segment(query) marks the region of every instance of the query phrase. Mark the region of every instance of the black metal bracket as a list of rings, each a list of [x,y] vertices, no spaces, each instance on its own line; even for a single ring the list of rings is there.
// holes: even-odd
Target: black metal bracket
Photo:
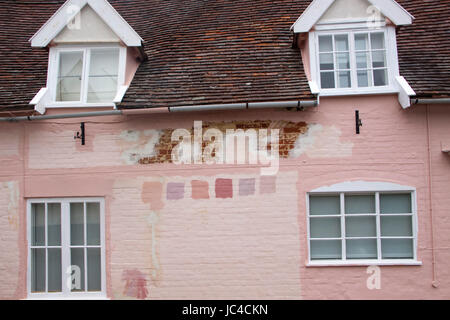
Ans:
[[[360,120],[359,110],[356,110],[355,113],[356,129],[356,134],[360,134],[360,127],[364,126],[363,125],[361,118]]]
[[[80,126],[81,133],[80,135],[80,132],[77,132],[76,136],[74,136],[75,141],[76,139],[80,139],[81,141],[81,145],[85,146],[85,124],[83,121]]]

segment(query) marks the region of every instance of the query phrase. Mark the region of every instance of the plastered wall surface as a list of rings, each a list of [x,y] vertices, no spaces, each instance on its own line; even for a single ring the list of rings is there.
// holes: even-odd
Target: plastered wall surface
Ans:
[[[0,221],[0,299],[26,299],[27,246],[26,237],[26,199],[56,197],[105,197],[105,212],[107,296],[114,299],[368,299],[411,299],[450,298],[448,214],[449,207],[450,156],[442,151],[442,140],[450,135],[450,110],[447,105],[430,107],[434,234],[438,288],[432,288],[430,201],[428,194],[428,165],[426,113],[424,105],[403,111],[395,96],[356,98],[323,98],[319,107],[300,112],[276,110],[145,115],[86,119],[86,146],[73,139],[81,124],[76,120],[57,120],[17,124],[2,124],[0,128]],[[319,187],[352,180],[385,181],[416,187],[418,197],[418,257],[423,266],[398,266],[382,267],[382,290],[368,290],[366,267],[307,267],[306,192]],[[203,121],[203,129],[280,129],[279,170],[275,176],[260,176],[260,165],[248,164],[240,165],[172,164],[170,154],[175,144],[169,139],[173,130],[182,128],[192,132],[195,121]],[[364,124],[360,135],[356,135],[354,113],[358,109]]]

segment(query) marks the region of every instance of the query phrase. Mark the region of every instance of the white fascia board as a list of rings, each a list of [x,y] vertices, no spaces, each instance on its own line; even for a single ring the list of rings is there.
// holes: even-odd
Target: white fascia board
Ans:
[[[401,105],[403,109],[409,108],[411,105],[411,97],[415,96],[416,94],[403,76],[398,76],[397,75],[396,80],[399,89],[399,93],[398,96],[400,104]]]
[[[319,94],[320,93],[320,89],[316,81],[310,81],[308,82],[310,89],[311,93],[315,95]]]
[[[121,103],[125,94],[129,87],[130,86],[123,85],[121,86],[120,86],[115,97],[113,101],[116,104]]]
[[[37,94],[35,96],[30,102],[29,104],[35,106],[35,110],[41,114],[45,114],[46,110],[46,104],[49,100],[49,92],[48,88],[41,88]]]
[[[297,20],[291,28],[295,33],[302,33],[309,32],[312,28],[329,8],[333,4],[335,0],[314,0]],[[410,14],[394,0],[367,0],[373,5],[377,7],[383,15],[390,19],[395,25],[408,25],[412,24],[414,17]]]
[[[142,45],[143,40],[137,33],[125,20],[112,6],[108,1],[104,0],[88,0],[88,3],[96,12],[116,34],[127,46],[132,47],[138,47]]]
[[[381,13],[392,21],[396,25],[412,25],[414,18],[410,13],[394,0],[367,0],[379,9]]]
[[[56,12],[40,29],[30,40],[32,47],[46,47],[81,10],[85,5],[89,5],[103,20],[128,47],[137,47],[142,45],[143,40],[134,30],[106,0],[67,0]]]
[[[291,28],[295,33],[300,33],[309,32],[314,25],[332,4],[333,4],[335,0],[314,0],[307,8],[297,20]]]
[[[47,93],[48,89],[46,88],[41,88],[39,91],[30,102],[29,104],[32,105],[37,105],[41,100],[43,96]]]

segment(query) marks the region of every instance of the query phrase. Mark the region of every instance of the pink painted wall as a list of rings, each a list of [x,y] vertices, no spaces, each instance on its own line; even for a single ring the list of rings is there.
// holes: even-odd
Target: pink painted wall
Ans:
[[[427,122],[425,106],[416,106],[402,111],[395,96],[369,96],[346,98],[322,98],[320,107],[302,112],[273,111],[269,110],[175,114],[164,114],[86,119],[87,145],[82,147],[72,137],[79,128],[78,119],[0,125],[0,299],[26,299],[27,244],[26,239],[26,198],[105,196],[106,210],[106,265],[108,297],[115,299],[143,298],[154,299],[348,299],[413,299],[450,298],[450,233],[450,219],[448,213],[450,206],[450,155],[441,152],[441,141],[450,137],[450,106],[431,106],[429,116],[431,136],[435,270],[439,286],[433,289],[432,246],[428,175]],[[350,180],[388,181],[417,188],[418,202],[418,256],[423,265],[382,267],[382,290],[366,289],[366,267],[307,267],[306,192],[318,187]],[[194,120],[215,121],[262,120],[304,122],[310,124],[308,145],[300,143],[288,159],[281,160],[279,173],[274,180],[263,179],[257,166],[204,165],[136,164],[133,154],[150,155],[162,129],[170,128],[192,128]],[[216,179],[231,180],[232,198],[216,198]],[[364,124],[361,135],[355,135],[354,109],[359,109]],[[196,197],[192,198],[192,181],[204,182],[195,191]],[[246,183],[245,192],[239,193],[239,183]],[[174,185],[184,185],[184,193]]]

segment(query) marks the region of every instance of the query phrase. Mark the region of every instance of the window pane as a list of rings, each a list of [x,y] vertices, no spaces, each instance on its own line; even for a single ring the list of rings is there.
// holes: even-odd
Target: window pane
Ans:
[[[397,237],[404,236],[408,237],[413,235],[412,224],[412,216],[381,216],[381,236],[390,237],[390,236]]]
[[[61,52],[60,55],[58,78],[57,82],[56,101],[80,101],[81,84],[83,64],[83,52]]]
[[[350,73],[349,71],[347,72],[339,72],[338,75],[338,87],[341,88],[347,88],[351,87]]]
[[[383,86],[387,85],[387,70],[385,69],[381,69],[383,70],[375,70],[373,71],[374,83],[375,86]]]
[[[370,73],[366,70],[364,71],[357,71],[358,83],[358,87],[369,87],[371,83],[370,78]]]
[[[411,193],[405,194],[380,194],[380,210],[382,214],[386,214],[393,213],[393,214],[400,213],[412,213],[411,202]]]
[[[61,246],[61,203],[49,203],[48,206],[47,221],[48,219],[48,246]]]
[[[48,249],[48,292],[62,292],[62,280],[61,253],[61,249]]]
[[[70,225],[71,235],[71,245],[84,245],[84,203],[70,203],[70,219],[71,227]]]
[[[376,232],[376,217],[352,217],[348,216],[346,219],[346,237],[376,237],[377,233]]]
[[[101,291],[101,261],[100,248],[88,248],[87,251],[88,258],[87,262],[88,274],[88,291]]]
[[[376,213],[375,204],[375,195],[345,195],[345,210],[346,214],[355,214]]]
[[[86,210],[87,232],[87,245],[100,245],[100,203],[86,203]]]
[[[338,69],[350,69],[350,61],[349,54],[347,53],[339,53],[337,54],[336,55],[336,63],[338,67]]]
[[[365,69],[369,68],[369,54],[366,52],[362,52],[360,53],[356,53],[356,58],[357,68],[360,69]]]
[[[346,248],[347,252],[346,253],[347,259],[377,259],[377,239],[360,239],[356,240],[346,240]]]
[[[372,62],[373,68],[385,68],[386,66],[386,62],[385,51],[374,51],[376,52],[372,52]]]
[[[45,292],[46,274],[45,276],[46,270],[46,249],[31,249],[31,292]]]
[[[71,291],[85,291],[85,282],[84,253],[85,249],[81,248],[72,248],[71,251],[71,265],[75,270],[79,270],[81,272],[74,271],[76,272],[72,274],[75,275],[75,279],[73,280],[72,289]],[[79,280],[78,278],[79,275]]]
[[[382,259],[414,259],[413,248],[413,239],[382,239]]]
[[[310,196],[310,200],[309,204],[310,214],[313,215],[340,215],[340,196]]]
[[[319,217],[321,218],[310,218],[310,234],[311,238],[341,238],[341,227],[340,218],[325,218]]]
[[[336,51],[349,51],[348,38],[348,36],[346,35],[338,35],[334,37],[336,38],[335,39]]]
[[[332,36],[319,36],[319,51],[322,52],[331,52],[333,51]]]
[[[334,72],[321,72],[321,87],[325,89],[331,88],[335,88],[335,85]]]
[[[359,34],[355,35],[355,46],[356,50],[367,50],[368,48],[368,35],[366,34]]]
[[[88,102],[112,102],[117,92],[119,57],[119,49],[92,49],[90,57],[90,65],[88,89]]]
[[[320,70],[334,70],[333,54],[331,53],[327,53],[323,54],[320,54]]]
[[[383,49],[385,48],[384,39],[384,33],[372,33],[371,36],[371,45],[372,49]]]
[[[317,241],[311,240],[310,246],[311,250],[311,260],[337,259],[342,259],[342,244],[340,240],[325,241]]]
[[[32,246],[45,246],[45,204],[41,203],[37,204],[32,204],[31,207],[32,212],[31,213],[31,240]]]

